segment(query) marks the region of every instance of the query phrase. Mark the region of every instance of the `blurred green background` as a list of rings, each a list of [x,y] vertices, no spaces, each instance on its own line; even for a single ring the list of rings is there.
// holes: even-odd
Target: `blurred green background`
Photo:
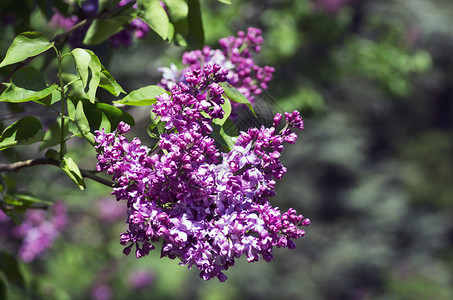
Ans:
[[[271,202],[283,209],[293,207],[312,220],[305,237],[297,241],[296,250],[274,249],[274,261],[249,264],[245,259],[238,260],[237,265],[226,272],[229,279],[224,283],[213,280],[206,282],[199,278],[197,270],[188,271],[174,261],[159,258],[159,251],[141,260],[123,255],[118,236],[126,227],[123,221],[107,225],[100,220],[99,204],[111,191],[91,181],[86,191],[81,192],[51,167],[41,167],[10,175],[18,179],[22,189],[31,191],[48,200],[62,200],[69,205],[70,223],[63,235],[45,257],[31,264],[21,266],[35,295],[30,299],[89,299],[96,285],[109,286],[113,299],[191,299],[214,300],[239,299],[453,299],[453,2],[446,0],[427,1],[419,0],[372,1],[368,0],[270,0],[232,1],[232,5],[224,5],[216,1],[204,0],[202,6],[206,43],[215,48],[219,39],[251,26],[261,28],[265,39],[262,52],[256,59],[260,65],[273,65],[276,69],[268,91],[259,101],[263,113],[300,110],[305,122],[305,128],[295,145],[287,146],[282,159],[289,172],[277,186],[277,195]],[[157,68],[178,62],[184,49],[164,43],[156,36],[151,36],[131,48],[108,51],[102,45],[95,49],[118,81],[127,91],[158,82],[161,78]],[[153,277],[152,284],[142,290],[134,290],[128,280],[129,275],[140,269],[150,270]],[[95,165],[94,152],[76,141],[77,150],[72,157],[89,170]],[[130,111],[137,120],[136,132],[145,143],[149,109],[139,108]],[[13,33],[4,28],[0,43],[1,54],[5,52],[13,37]],[[36,151],[6,153],[15,160],[39,156]],[[18,299],[28,299],[17,290]]]

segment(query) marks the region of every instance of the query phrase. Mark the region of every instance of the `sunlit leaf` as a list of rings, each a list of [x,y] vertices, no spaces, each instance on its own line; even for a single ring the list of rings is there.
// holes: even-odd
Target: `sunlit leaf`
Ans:
[[[162,39],[166,40],[168,39],[169,25],[169,19],[165,10],[161,5],[159,0],[137,0],[137,8],[136,12],[138,17],[139,17],[149,25],[151,29],[157,33]]]
[[[223,125],[221,126],[217,124],[213,123],[212,125],[213,129],[212,136],[215,140],[217,142],[227,151],[230,151],[233,147],[234,146],[236,141],[236,137],[238,136],[238,132],[236,128],[230,119],[227,119]]]
[[[112,75],[106,70],[104,66],[103,65],[101,71],[100,76],[100,80],[99,87],[100,87],[108,91],[112,94],[118,97],[120,93],[126,93],[123,88],[119,85]]]
[[[154,85],[150,85],[152,86],[147,86],[133,91],[122,99],[113,102],[119,104],[123,104],[137,106],[145,106],[150,105],[156,103],[156,97],[164,93],[167,93],[167,91],[161,87]]]
[[[74,119],[75,124],[76,124],[78,129],[82,135],[90,144],[94,145],[95,143],[94,136],[92,132],[91,134],[89,123],[84,111],[83,102],[79,101],[76,108]]]
[[[231,114],[232,108],[231,103],[229,99],[223,99],[226,101],[221,106],[224,112],[224,115],[222,119],[214,119],[213,122],[221,126],[223,125]]]
[[[187,18],[189,10],[188,3],[184,0],[163,0],[162,2],[164,3],[167,8],[168,14],[172,22],[176,22],[183,19]]]
[[[54,42],[50,42],[42,33],[38,32],[23,32],[16,37],[13,41],[11,45],[8,49],[5,57],[1,63],[0,62],[0,67],[2,67],[16,63],[21,62],[30,57],[38,55],[46,51],[51,48],[54,44]]]
[[[12,124],[4,130],[0,137],[0,151],[14,146],[21,145],[28,145],[34,143],[43,139],[45,133],[42,129],[40,121],[36,118],[32,116],[28,116],[17,121]]]
[[[238,103],[245,104],[255,116],[256,117],[253,107],[249,100],[240,92],[227,82],[222,82],[218,84],[224,89],[224,92],[227,98],[234,102]]]
[[[96,55],[90,50],[75,48],[71,53],[73,56],[76,63],[76,67],[79,74],[83,83],[84,91],[90,101],[94,103],[95,99],[96,91],[100,82],[100,73],[102,69],[101,63]]]
[[[70,157],[64,157],[60,164],[60,167],[74,183],[76,183],[81,190],[83,190],[86,188],[83,177],[78,166],[77,165]]]

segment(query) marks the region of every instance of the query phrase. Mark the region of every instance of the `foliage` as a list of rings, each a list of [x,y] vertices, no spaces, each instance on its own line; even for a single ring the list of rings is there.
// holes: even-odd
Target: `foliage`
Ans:
[[[5,55],[15,36],[23,32],[40,32],[48,38],[43,49],[53,42],[60,54],[63,80],[67,97],[66,118],[60,119],[61,84],[57,75],[58,60],[52,46],[25,61],[0,68],[6,94],[0,104],[2,141],[9,146],[0,153],[2,162],[22,161],[37,156],[54,161],[60,160],[61,133],[64,132],[64,157],[76,163],[80,172],[66,164],[66,171],[41,165],[18,172],[1,173],[1,198],[9,203],[7,213],[19,223],[29,207],[47,206],[46,200],[63,200],[68,206],[70,227],[44,257],[26,265],[13,255],[21,244],[17,237],[1,240],[0,294],[22,299],[84,299],[105,294],[115,299],[135,298],[180,299],[397,299],[452,299],[451,283],[453,274],[451,204],[452,152],[451,58],[448,54],[452,41],[448,1],[323,1],[165,1],[168,15],[163,27],[145,29],[130,22],[142,14],[130,7],[120,12],[115,9],[120,1],[100,1],[95,15],[81,9],[85,1],[17,1],[0,2],[1,19],[10,25],[1,27],[0,54]],[[150,253],[151,259],[137,260],[122,256],[117,236],[124,231],[125,208],[119,202],[118,219],[103,211],[117,203],[104,197],[112,190],[88,178],[100,175],[87,171],[94,166],[93,133],[100,128],[115,129],[121,120],[133,125],[143,144],[152,147],[164,129],[145,106],[129,104],[155,102],[157,86],[149,86],[161,79],[156,69],[174,63],[180,71],[187,66],[180,63],[181,52],[188,50],[165,43],[162,38],[193,50],[204,44],[219,50],[218,39],[251,26],[262,28],[265,41],[256,65],[271,65],[276,68],[269,89],[258,97],[253,109],[257,118],[245,108],[232,123],[241,129],[257,125],[259,121],[271,123],[275,111],[301,110],[306,129],[302,142],[285,150],[282,160],[289,173],[276,189],[281,210],[292,206],[307,213],[314,221],[307,235],[295,251],[275,251],[274,263],[250,265],[241,259],[227,272],[229,279],[224,283],[199,281],[195,273],[184,271],[173,262],[159,259],[160,253]],[[80,62],[78,72],[72,51],[76,48],[89,50],[100,59],[101,69],[94,59],[90,68]],[[128,277],[144,269],[151,273],[144,276],[147,288],[136,289]],[[69,26],[48,26],[49,21],[56,22],[56,12],[66,19],[77,15],[77,20]],[[67,35],[68,29],[87,17],[92,21]],[[6,232],[19,225],[9,222],[0,226]],[[217,141],[225,147],[233,146],[217,136]],[[85,52],[77,50],[75,56],[88,57]],[[22,125],[34,127],[34,131],[25,130]],[[13,78],[9,74],[26,69]],[[22,118],[24,123],[12,125]]]

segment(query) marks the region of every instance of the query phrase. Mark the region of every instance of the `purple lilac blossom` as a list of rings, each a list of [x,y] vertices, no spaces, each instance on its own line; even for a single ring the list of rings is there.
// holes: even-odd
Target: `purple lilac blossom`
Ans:
[[[131,127],[121,122],[115,132],[106,134],[103,130],[96,132],[98,159],[97,170],[107,172],[117,182],[112,193],[119,200],[127,200],[129,230],[121,235],[120,241],[125,247],[123,252],[129,255],[134,246],[137,259],[148,255],[158,241],[162,241],[161,256],[180,260],[180,265],[195,266],[201,270],[200,277],[206,280],[216,277],[221,281],[228,279],[223,272],[235,264],[235,259],[245,254],[248,261],[271,260],[273,247],[286,247],[291,249],[296,246],[293,240],[304,236],[305,232],[297,227],[309,225],[310,221],[292,209],[283,213],[268,202],[268,197],[275,195],[275,184],[287,171],[279,160],[284,142],[295,143],[297,136],[292,128],[303,129],[303,122],[298,112],[277,114],[274,119],[274,128],[253,128],[241,133],[230,152],[222,153],[209,135],[212,131],[212,122],[225,116],[221,104],[225,101],[221,96],[224,90],[217,84],[227,79],[228,71],[217,64],[206,64],[201,68],[190,69],[184,75],[184,81],[174,85],[170,94],[165,93],[157,97],[152,110],[165,126],[165,131],[160,137],[158,148],[152,151],[136,137],[130,142],[123,136]],[[287,125],[280,131],[276,129],[284,116]]]
[[[230,36],[219,40],[220,49],[212,49],[206,45],[202,50],[197,50],[183,53],[182,60],[184,68],[180,71],[173,67],[169,68],[160,68],[159,70],[164,74],[160,85],[170,91],[173,85],[185,79],[183,75],[187,70],[199,68],[207,63],[214,64],[218,64],[222,67],[230,71],[227,77],[227,82],[244,94],[253,105],[256,101],[256,97],[263,93],[268,87],[268,82],[272,79],[273,67],[267,66],[261,67],[255,64],[252,54],[261,52],[261,46],[264,41],[261,34],[261,30],[256,28],[250,27],[247,32],[239,31],[236,37]],[[233,108],[244,107],[240,104],[232,103]]]
[[[116,202],[112,203],[110,198],[104,198],[97,202],[98,215],[100,220],[100,221],[106,224],[109,224],[114,223],[120,220],[123,220],[126,214],[123,203]]]
[[[46,251],[53,243],[60,234],[66,223],[66,206],[60,202],[54,204],[52,207],[52,217],[48,219],[46,211],[37,209],[29,209],[26,213],[24,222],[13,229],[13,234],[17,237],[23,239],[22,245],[19,249],[19,258],[25,262],[31,262]]]
[[[337,13],[340,9],[344,7],[347,3],[351,1],[352,0],[312,0],[313,7],[318,10],[333,14]]]
[[[130,285],[133,290],[140,290],[145,289],[149,287],[153,284],[155,277],[155,275],[151,272],[147,270],[142,269],[140,270],[135,270],[129,274],[128,279]]]
[[[92,289],[91,294],[92,298],[95,300],[109,300],[113,298],[113,292],[110,286],[109,286],[105,284],[98,284]]]

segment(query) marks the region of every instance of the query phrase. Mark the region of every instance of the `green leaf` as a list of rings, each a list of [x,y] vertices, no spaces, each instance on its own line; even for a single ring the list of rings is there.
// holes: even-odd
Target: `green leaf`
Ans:
[[[189,9],[188,18],[188,23],[189,29],[187,37],[187,42],[192,45],[196,46],[196,48],[201,48],[204,44],[204,32],[202,20],[200,4],[199,0],[188,0]]]
[[[137,106],[144,106],[151,105],[156,103],[156,97],[164,93],[169,93],[161,87],[154,85],[150,85],[133,91],[122,99],[117,101],[112,102],[119,104],[123,104]]]
[[[213,123],[220,125],[221,127],[226,121],[231,114],[232,108],[231,103],[229,99],[223,99],[226,101],[221,106],[224,112],[224,115],[222,119],[215,119],[214,118]]]
[[[99,0],[98,3],[98,12],[102,12],[102,11],[111,9],[117,6],[117,4],[121,1],[119,0]],[[77,0],[80,1],[82,0]]]
[[[87,95],[89,100],[93,103],[95,102],[95,97],[97,88],[100,82],[100,75],[102,68],[102,66],[97,56],[90,50],[75,48],[71,53],[73,56],[76,63],[76,67],[82,81],[85,94]]]
[[[56,85],[48,86],[46,83],[44,78],[38,70],[31,66],[27,66],[17,71],[11,78],[11,84],[7,88],[0,96],[0,101],[17,103],[31,101],[35,101],[44,104],[50,103],[50,99],[46,102],[38,100],[46,98],[59,87]]]
[[[157,123],[148,125],[147,131],[148,135],[152,138],[158,138],[165,132],[165,128],[166,122],[159,122]]]
[[[76,163],[69,157],[64,157],[60,164],[60,167],[74,183],[76,183],[81,190],[83,190],[86,188],[83,177]]]
[[[0,269],[4,275],[8,280],[10,282],[21,288],[25,288],[25,281],[19,266],[19,263],[16,257],[10,254],[8,254],[2,251],[0,251]]]
[[[224,93],[228,99],[229,99],[234,102],[244,104],[247,106],[254,115],[256,117],[253,107],[249,100],[240,92],[227,82],[222,82],[218,84],[224,89]]]
[[[8,299],[8,295],[7,297],[8,291],[8,281],[6,280],[6,276],[0,270],[0,299]]]
[[[101,114],[101,122],[99,128],[100,130],[104,129],[105,132],[111,132],[111,126],[110,122],[107,117],[102,111]]]
[[[163,0],[163,2],[167,8],[168,14],[170,18],[170,19],[173,23],[187,18],[189,10],[188,3],[184,0]]]
[[[46,132],[42,142],[39,147],[40,152],[44,149],[58,145],[61,141],[61,118],[57,118],[53,124],[48,128]],[[65,139],[68,134],[69,134],[68,125],[69,122],[64,122],[65,131]]]
[[[42,129],[40,121],[36,118],[32,116],[30,116],[21,119],[15,122],[8,127],[4,130],[0,137],[0,151],[14,146],[21,145],[28,145],[34,143],[43,139],[45,133]]]
[[[53,203],[49,201],[43,200],[35,197],[35,196],[25,193],[15,193],[14,195],[17,199],[21,200],[25,204],[29,204],[29,205],[37,203],[41,204],[52,205],[53,205]]]
[[[40,54],[46,51],[51,48],[54,44],[54,42],[50,42],[42,33],[38,32],[23,32],[16,37],[13,41],[11,45],[8,49],[5,57],[0,64],[0,68],[5,66],[24,61],[26,59]]]
[[[112,95],[119,96],[120,93],[126,93],[124,90],[117,82],[110,73],[106,70],[104,66],[103,65],[101,71],[100,76],[100,80],[99,87],[100,87],[106,90],[112,94]]]
[[[128,113],[116,107],[103,103],[92,104],[88,100],[75,98],[71,97],[71,101],[68,102],[68,113],[69,117],[74,119],[76,126],[69,124],[69,130],[75,134],[87,138],[90,143],[94,144],[94,136],[92,132],[104,128],[107,133],[118,126],[119,122],[123,121],[134,127],[135,122],[132,116]],[[74,102],[76,103],[77,108],[75,107]]]
[[[230,119],[227,119],[223,125],[221,126],[217,124],[214,123],[212,124],[213,128],[212,136],[226,151],[230,151],[233,147],[234,146],[236,141],[235,137],[239,136],[238,135],[238,132],[236,128]]]
[[[136,9],[137,16],[147,23],[153,31],[154,31],[164,40],[168,40],[169,24],[169,19],[165,10],[161,5],[159,0],[137,0],[137,11]]]
[[[111,128],[116,128],[121,121],[123,121],[131,126],[135,126],[135,122],[132,116],[128,113],[116,107],[103,103],[96,103],[96,108],[95,106],[96,111],[101,112],[105,115],[111,124]],[[100,126],[96,129],[100,129],[101,127]],[[91,121],[92,119],[93,118],[88,119]]]
[[[219,2],[230,5],[231,4],[231,0],[218,0]]]
[[[8,194],[4,199],[5,204],[6,204],[13,208],[8,211],[22,214],[34,204],[36,203],[48,205],[52,205],[52,202],[47,201],[40,199],[37,198],[29,194],[23,193],[21,193],[17,192],[19,193]]]
[[[98,19],[93,21],[88,29],[83,41],[83,44],[90,45],[94,45],[102,43],[113,35],[121,31],[126,23],[121,22],[113,17],[108,19]]]
[[[76,124],[78,129],[84,138],[92,145],[96,144],[95,143],[93,132],[92,134],[90,130],[90,125],[86,116],[85,115],[83,103],[82,101],[79,101],[76,108],[74,119],[75,124]]]

